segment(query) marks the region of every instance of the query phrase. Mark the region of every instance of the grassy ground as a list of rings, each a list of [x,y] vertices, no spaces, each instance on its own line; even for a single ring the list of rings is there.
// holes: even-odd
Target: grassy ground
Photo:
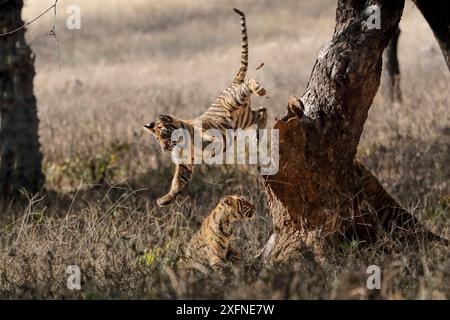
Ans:
[[[450,298],[450,262],[448,249],[440,247],[415,249],[407,247],[401,253],[383,254],[383,243],[372,249],[359,250],[351,245],[333,258],[332,265],[320,268],[310,263],[287,267],[262,268],[256,257],[270,234],[271,223],[259,177],[247,167],[202,167],[196,172],[188,192],[169,208],[160,209],[154,201],[168,189],[172,171],[167,157],[159,153],[157,143],[140,128],[160,113],[173,113],[183,117],[198,116],[233,77],[238,67],[240,48],[239,21],[230,8],[237,6],[247,12],[250,44],[250,74],[268,89],[270,100],[254,99],[254,105],[268,106],[270,121],[282,115],[289,93],[303,93],[319,49],[331,38],[334,22],[335,0],[281,1],[198,1],[189,4],[179,0],[169,1],[108,1],[108,7],[102,1],[62,0],[59,6],[58,33],[62,66],[59,70],[53,39],[44,35],[51,29],[51,14],[30,27],[27,36],[36,54],[35,90],[39,105],[40,131],[48,193],[41,196],[24,198],[23,205],[3,205],[0,226],[0,298],[201,298],[390,298],[395,299]],[[404,103],[396,105],[385,105],[380,94],[376,97],[363,132],[359,155],[393,195],[434,231],[449,239],[450,172],[449,75],[432,34],[417,10],[408,2],[401,25],[400,57]],[[256,220],[240,225],[236,231],[237,245],[244,253],[244,260],[224,275],[205,277],[170,272],[183,246],[222,195],[234,193],[245,195],[257,205]],[[82,29],[74,32],[64,28],[65,6],[75,3],[81,5]],[[383,272],[382,291],[366,290],[366,266],[378,264]],[[71,291],[66,288],[66,267],[77,264],[82,270],[82,291]],[[29,0],[24,15],[29,20],[53,1]],[[262,61],[265,68],[254,71]]]

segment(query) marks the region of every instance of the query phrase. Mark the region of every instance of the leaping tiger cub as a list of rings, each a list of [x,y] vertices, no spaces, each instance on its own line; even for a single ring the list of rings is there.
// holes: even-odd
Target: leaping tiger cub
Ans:
[[[231,240],[233,232],[231,223],[251,219],[254,215],[255,209],[254,205],[241,196],[233,195],[229,195],[223,197],[215,208],[205,219],[200,229],[192,237],[185,250],[184,258],[180,261],[179,266],[185,266],[191,264],[197,264],[214,268],[225,266],[228,259],[241,257],[239,251],[231,245]]]
[[[227,129],[245,129],[253,125],[257,125],[257,129],[264,129],[267,121],[267,113],[265,108],[261,107],[255,110],[251,109],[250,97],[252,93],[262,97],[266,94],[266,90],[254,79],[245,79],[248,67],[248,42],[245,17],[244,13],[237,9],[233,10],[240,15],[241,19],[242,40],[241,61],[240,68],[233,81],[214,101],[206,111],[199,118],[188,120],[179,119],[171,115],[159,115],[157,120],[144,126],[155,136],[164,151],[171,151],[176,145],[178,141],[172,141],[171,137],[173,132],[178,129],[186,129],[193,136],[194,130],[199,129],[193,125],[198,122],[202,124],[201,132],[211,129],[219,130],[225,138]],[[170,190],[167,194],[157,200],[158,206],[166,206],[173,202],[177,195],[182,192],[188,183],[193,171],[193,164],[177,164],[175,174],[173,178]]]

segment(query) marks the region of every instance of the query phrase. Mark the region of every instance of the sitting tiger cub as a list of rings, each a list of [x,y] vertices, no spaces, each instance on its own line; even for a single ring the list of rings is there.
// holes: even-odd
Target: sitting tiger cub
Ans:
[[[266,109],[262,107],[255,110],[251,109],[250,95],[253,93],[259,96],[265,96],[266,90],[254,79],[245,80],[248,67],[248,44],[245,17],[244,13],[236,9],[233,10],[241,16],[242,39],[241,66],[232,83],[228,88],[221,93],[204,113],[199,118],[188,120],[179,119],[171,115],[159,115],[158,120],[143,126],[150,131],[160,143],[161,147],[164,151],[172,151],[179,141],[172,140],[172,135],[176,129],[185,129],[193,137],[194,131],[199,132],[203,135],[203,141],[213,141],[204,134],[206,130],[218,130],[225,138],[227,129],[246,129],[256,124],[257,129],[263,129],[266,127],[267,117]],[[189,164],[177,164],[175,174],[172,180],[170,191],[165,195],[157,200],[158,206],[166,206],[173,202],[178,194],[182,192],[186,186],[193,172],[193,163]],[[208,144],[204,144],[199,148],[205,148]],[[194,124],[201,123],[201,128]],[[191,137],[191,146],[194,142]]]
[[[233,231],[231,223],[238,221],[248,220],[253,218],[255,210],[255,206],[241,196],[233,195],[223,196],[215,208],[205,219],[200,229],[191,239],[187,246],[184,257],[180,262],[179,266],[197,264],[214,268],[225,266],[228,259],[235,258],[240,258],[240,254],[231,244],[231,239]]]

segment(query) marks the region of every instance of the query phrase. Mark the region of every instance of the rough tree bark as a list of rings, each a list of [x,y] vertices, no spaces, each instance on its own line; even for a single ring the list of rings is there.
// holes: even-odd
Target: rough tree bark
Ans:
[[[443,54],[446,63],[450,72],[450,1],[446,0],[412,0],[416,5],[428,23],[434,34],[437,40]]]
[[[398,47],[398,41],[400,34],[400,28],[397,28],[387,47],[384,52],[383,57],[384,62],[383,63],[383,95],[386,101],[391,103],[394,102],[402,102],[402,97],[400,83],[400,71],[397,51]]]
[[[379,86],[382,66],[382,54],[398,26],[404,6],[404,0],[339,0],[336,12],[336,24],[333,38],[320,52],[315,64],[305,94],[299,99],[293,97],[289,98],[288,114],[276,123],[275,128],[279,129],[280,143],[279,149],[280,155],[279,171],[276,175],[265,177],[265,186],[273,219],[274,231],[265,248],[263,255],[266,261],[284,261],[303,252],[312,252],[319,260],[326,256],[329,249],[334,249],[356,224],[369,225],[375,223],[370,215],[367,220],[362,216],[360,203],[364,200],[359,175],[353,163],[362,131],[373,99]],[[381,11],[381,29],[368,29],[369,15],[373,12],[366,9],[371,5],[378,5]]]
[[[25,43],[25,28],[12,34],[0,37],[0,197],[4,196],[8,197],[16,195],[21,188],[33,193],[41,189],[44,179],[41,169],[41,162],[42,158],[38,136],[38,122],[36,100],[33,91],[33,79],[35,74],[34,65],[34,57],[29,46]],[[0,33],[8,32],[24,25],[21,16],[23,0],[0,0]]]

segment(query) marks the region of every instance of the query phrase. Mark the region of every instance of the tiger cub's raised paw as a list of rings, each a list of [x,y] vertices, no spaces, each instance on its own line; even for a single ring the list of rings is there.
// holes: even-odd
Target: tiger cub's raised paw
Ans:
[[[251,90],[258,96],[265,96],[267,92],[266,91],[257,81],[253,79],[249,79],[248,81],[248,85]]]
[[[256,90],[256,94],[259,96],[265,96],[267,92],[266,91],[262,86],[257,92]]]

